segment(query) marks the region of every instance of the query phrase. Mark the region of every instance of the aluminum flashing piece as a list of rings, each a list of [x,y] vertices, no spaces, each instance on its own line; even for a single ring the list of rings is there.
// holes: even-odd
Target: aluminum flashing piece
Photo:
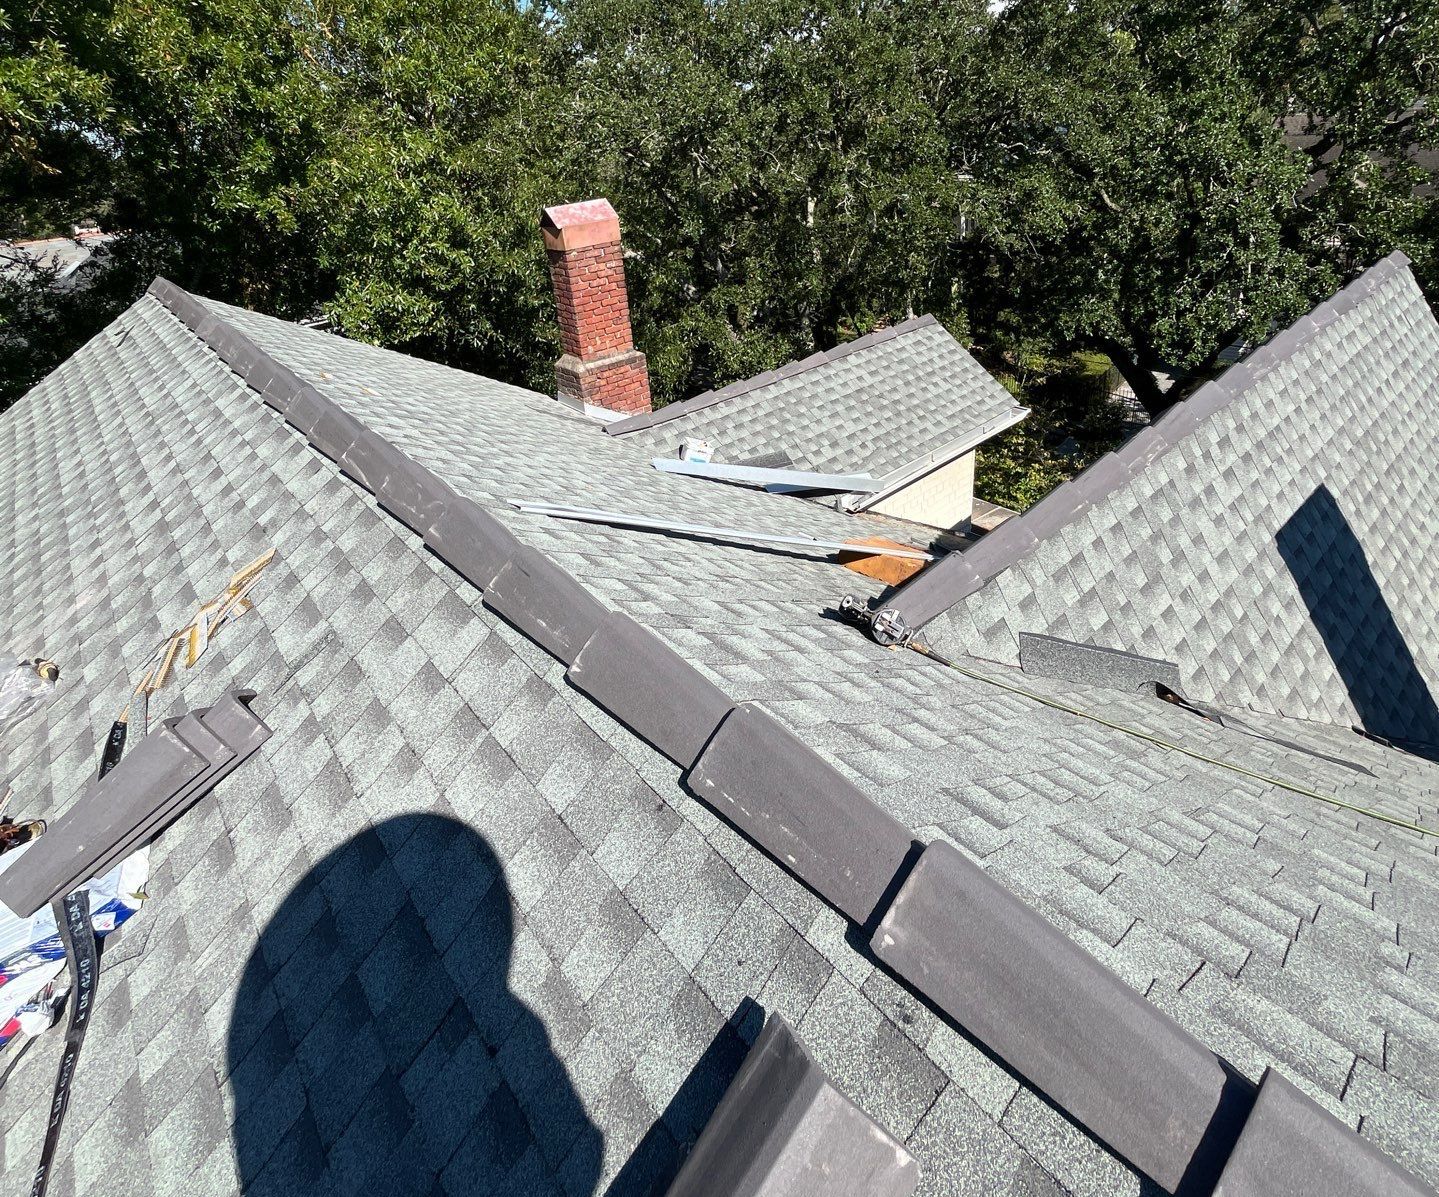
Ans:
[[[877,483],[868,491],[848,491],[843,506],[863,507],[972,450],[976,445],[1027,414],[946,329],[931,318],[921,317],[715,391],[607,425],[606,433],[660,454],[672,453],[686,440],[700,439],[713,446],[713,461],[736,465],[757,465],[756,459],[783,453],[794,468],[835,475],[869,474]]]
[[[833,1084],[780,1015],[771,1015],[667,1193],[671,1197],[910,1197],[919,1182],[919,1166],[906,1149],[851,1102]]]
[[[576,579],[545,556],[528,547],[521,547],[507,560],[484,591],[483,603],[568,666],[610,613],[607,608]]]
[[[1019,636],[1020,666],[1026,673],[1086,684],[1128,690],[1152,689],[1158,683],[1178,692],[1183,689],[1177,664],[1161,659],[1145,657],[1120,650],[1079,643],[1035,633],[1021,632]]]
[[[1331,1194],[1347,1197],[1434,1197],[1434,1191],[1402,1170],[1369,1141],[1339,1121],[1270,1067],[1261,1080],[1258,1096],[1214,1190],[1214,1197],[1314,1197]]]
[[[848,542],[823,540],[813,537],[679,523],[609,511],[544,503],[511,500],[512,505],[522,511],[564,519],[600,523],[614,526],[758,544],[776,544],[801,547],[826,552],[851,551],[854,546]],[[933,560],[933,555],[917,549],[875,548],[877,554],[927,561]]]
[[[1171,1193],[1186,1173],[1219,1107],[1227,1076],[1215,1054],[945,841],[927,846],[870,942],[879,959],[1068,1114]]]
[[[879,909],[914,846],[910,831],[762,709],[743,702],[725,719],[687,778],[696,794],[850,920],[864,926]]]
[[[880,483],[868,474],[849,475],[831,474],[812,471],[705,462],[669,457],[657,457],[652,460],[653,467],[663,472],[730,482],[754,484],[773,490],[790,491],[827,491],[851,493],[869,493],[879,490]]]
[[[691,767],[720,723],[735,706],[725,694],[656,635],[623,614],[609,614],[585,644],[568,669],[567,677],[578,689],[685,770]]]
[[[262,744],[270,731],[248,707],[254,692],[233,690],[214,707],[160,723],[105,776],[91,783],[78,800],[0,878],[0,899],[14,914],[25,918],[91,876],[101,873],[175,820]]]

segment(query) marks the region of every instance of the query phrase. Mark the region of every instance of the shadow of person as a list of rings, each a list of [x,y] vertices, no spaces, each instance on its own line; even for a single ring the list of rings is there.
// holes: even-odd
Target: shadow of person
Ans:
[[[305,873],[264,928],[244,970],[226,1042],[237,1160],[244,1194],[423,1195],[497,1197],[594,1193],[600,1173],[601,1143],[539,1018],[508,988],[514,925],[510,895],[498,859],[486,841],[463,823],[439,815],[415,814],[388,820],[343,844]]]

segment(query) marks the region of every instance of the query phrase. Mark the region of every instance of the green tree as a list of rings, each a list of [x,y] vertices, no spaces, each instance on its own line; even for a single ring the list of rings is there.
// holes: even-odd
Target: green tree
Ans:
[[[955,264],[962,214],[958,165],[944,131],[951,110],[976,103],[979,80],[973,55],[986,18],[979,2],[941,5],[911,1],[802,0],[648,3],[643,0],[570,0],[559,7],[558,45],[568,66],[570,150],[567,156],[568,195],[606,194],[616,202],[625,224],[637,334],[650,359],[659,397],[679,397],[781,364],[917,311],[932,311],[959,326],[964,312]]]
[[[1197,366],[1240,334],[1265,335],[1272,320],[1306,306],[1310,263],[1283,235],[1306,173],[1285,147],[1274,117],[1241,69],[1248,47],[1226,1],[1020,0],[994,26],[989,45],[991,95],[980,122],[962,134],[973,139],[978,217],[972,270],[989,281],[975,324],[1047,342],[1051,352],[1092,345],[1107,353],[1146,406],[1157,412],[1169,402],[1154,382],[1154,370]]]
[[[1329,282],[1343,266],[1364,266],[1399,246],[1408,251],[1431,294],[1439,284],[1439,263],[1433,231],[1432,173],[1439,165],[1439,117],[1429,103],[1439,59],[1439,6],[1431,0],[1400,4],[1392,0],[1345,0],[1320,4],[1274,5],[1248,0],[1243,21],[1254,48],[1246,64],[1269,109],[1281,115],[1311,177],[1289,226],[1290,244],[1314,251],[1315,269]]]

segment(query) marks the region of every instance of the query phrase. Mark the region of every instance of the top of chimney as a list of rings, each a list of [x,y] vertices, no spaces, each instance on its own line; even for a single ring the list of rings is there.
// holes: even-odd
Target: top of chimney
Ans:
[[[547,249],[567,251],[620,241],[620,231],[618,215],[607,199],[596,198],[589,200],[544,208],[541,221],[542,234]]]

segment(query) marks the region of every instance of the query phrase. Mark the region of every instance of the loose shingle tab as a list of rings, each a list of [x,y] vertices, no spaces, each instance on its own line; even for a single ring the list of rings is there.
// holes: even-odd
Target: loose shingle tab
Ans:
[[[1307,1197],[1329,1194],[1351,1197],[1434,1197],[1434,1191],[1394,1165],[1387,1156],[1296,1088],[1272,1067],[1262,1077],[1257,1098],[1214,1191],[1214,1197]]]
[[[853,922],[864,925],[877,910],[908,857],[914,841],[909,831],[766,712],[750,703],[742,703],[723,722],[687,778],[694,792]]]
[[[1022,631],[1019,636],[1020,666],[1027,673],[1093,685],[1131,690],[1148,689],[1150,693],[1158,682],[1177,692],[1183,689],[1178,668],[1173,662]]]
[[[907,1197],[919,1183],[919,1168],[910,1153],[835,1087],[782,1017],[772,1014],[673,1183],[666,1197]]]
[[[734,706],[728,696],[652,632],[622,614],[611,614],[602,622],[577,655],[566,674],[571,682],[616,718],[683,768],[692,766],[717,727]]]
[[[1227,1076],[1217,1056],[1047,921],[943,840],[926,847],[870,942],[877,957],[1069,1115],[1172,1193],[1186,1174],[1217,1112]]]

